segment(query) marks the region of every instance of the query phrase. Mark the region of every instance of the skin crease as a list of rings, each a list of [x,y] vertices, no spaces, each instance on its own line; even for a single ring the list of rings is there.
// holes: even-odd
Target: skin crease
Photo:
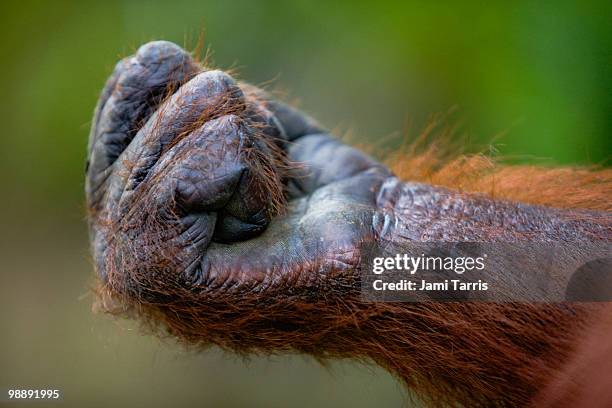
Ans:
[[[358,150],[339,142],[313,119],[220,71],[204,71],[187,53],[172,43],[160,41],[147,44],[118,64],[101,95],[90,132],[86,185],[92,253],[100,282],[98,290],[102,310],[138,317],[199,348],[212,343],[239,352],[302,352],[321,358],[347,357],[376,362],[394,373],[423,400],[433,405],[523,406],[541,390],[569,357],[596,304],[488,304],[466,303],[380,304],[363,301],[359,295],[363,248],[368,247],[406,251],[417,242],[470,241],[502,242],[609,241],[612,237],[609,212],[558,209],[501,201],[424,184],[400,181],[389,169]],[[511,274],[506,283],[509,291],[515,283]]]

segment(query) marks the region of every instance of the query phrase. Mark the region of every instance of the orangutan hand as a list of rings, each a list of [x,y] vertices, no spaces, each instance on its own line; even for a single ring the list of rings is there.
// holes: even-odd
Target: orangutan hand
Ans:
[[[264,287],[280,281],[309,285],[332,273],[356,270],[362,244],[374,240],[373,221],[378,191],[390,172],[384,167],[357,150],[343,144],[327,134],[311,119],[248,85],[239,84],[223,71],[203,71],[181,48],[167,42],[152,42],[141,47],[135,56],[121,61],[108,81],[98,104],[90,137],[87,176],[87,199],[91,210],[90,227],[97,273],[116,290],[146,292],[154,299],[168,292],[167,285],[193,289],[227,287]]]
[[[279,288],[288,294],[332,285],[356,288],[364,261],[364,248],[370,243],[380,255],[407,252],[418,242],[429,242],[432,250],[440,249],[436,242],[556,241],[569,236],[582,241],[590,237],[605,237],[605,224],[594,222],[594,214],[585,215],[495,200],[481,196],[467,195],[428,185],[398,181],[387,168],[356,149],[343,144],[325,132],[314,120],[247,84],[238,83],[224,72],[203,70],[184,50],[169,42],[152,42],[141,47],[135,56],[121,61],[106,85],[97,108],[90,137],[86,188],[94,259],[98,274],[111,290],[155,301],[176,301],[177,288],[188,294],[230,288],[237,292]],[[519,277],[499,272],[501,292],[512,292]],[[565,289],[566,276],[558,287]]]
[[[360,280],[371,248],[377,257],[405,253],[443,253],[444,243],[537,242],[566,242],[566,250],[556,257],[510,257],[503,251],[487,252],[506,262],[488,275],[499,290],[489,300],[522,300],[525,282],[519,272],[527,267],[539,271],[566,264],[589,252],[574,244],[592,239],[610,243],[610,213],[580,212],[533,206],[462,193],[425,184],[399,181],[388,169],[361,152],[334,139],[311,118],[247,84],[238,83],[223,71],[206,71],[183,50],[169,42],[152,42],[141,47],[135,56],[120,61],[100,96],[89,140],[86,189],[93,258],[99,278],[98,301],[103,310],[135,316],[192,346],[215,345],[241,352],[304,352],[319,357],[355,357],[362,361],[370,359],[393,372],[421,396],[450,405],[487,406],[494,400],[505,406],[523,406],[551,376],[551,367],[558,367],[558,351],[572,347],[572,337],[584,316],[580,307],[520,304],[374,302],[360,295]],[[544,277],[559,290],[555,300],[562,299],[568,276]],[[546,300],[551,288],[546,285],[535,301]]]

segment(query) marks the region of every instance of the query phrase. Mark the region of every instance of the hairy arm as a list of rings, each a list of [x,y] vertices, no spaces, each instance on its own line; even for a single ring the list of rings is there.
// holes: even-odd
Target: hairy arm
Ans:
[[[609,214],[585,214],[504,202],[396,179],[390,170],[365,154],[338,141],[310,117],[248,85],[238,83],[223,72],[202,70],[185,51],[167,42],[153,42],[142,47],[134,57],[120,62],[101,95],[90,136],[87,187],[93,257],[101,281],[99,293],[191,344],[203,346],[212,343],[238,351],[299,351],[322,357],[350,357],[373,360],[393,371],[424,397],[432,401],[478,403],[497,399],[508,404],[524,403],[546,379],[558,357],[568,353],[585,314],[580,306],[450,303],[385,304],[364,301],[360,295],[361,272],[364,267],[364,247],[381,254],[411,250],[415,244],[456,241],[515,242],[541,242],[565,239],[610,241]],[[505,281],[510,291],[513,279]]]

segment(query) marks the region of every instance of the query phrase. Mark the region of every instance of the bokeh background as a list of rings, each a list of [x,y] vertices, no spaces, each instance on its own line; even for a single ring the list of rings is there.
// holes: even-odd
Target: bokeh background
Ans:
[[[612,43],[612,2],[518,1],[514,2],[436,2],[196,1],[146,2],[142,1],[54,2],[2,1],[0,5],[0,141],[0,227],[0,387],[57,387],[65,394],[61,405],[74,406],[341,407],[395,407],[410,403],[399,385],[382,370],[339,361],[325,368],[307,357],[293,356],[251,359],[249,363],[214,349],[202,354],[188,353],[173,344],[142,335],[135,324],[91,313],[89,287],[93,280],[84,221],[83,193],[84,157],[90,118],[99,92],[116,61],[150,39],[166,39],[193,47],[202,31],[216,67],[235,67],[242,78],[257,84],[270,83],[330,127],[349,133],[360,143],[396,144],[407,133],[417,134],[432,114],[453,111],[451,120],[460,120],[470,148],[479,149],[492,142],[498,153],[519,161],[580,165],[608,163],[612,145]]]

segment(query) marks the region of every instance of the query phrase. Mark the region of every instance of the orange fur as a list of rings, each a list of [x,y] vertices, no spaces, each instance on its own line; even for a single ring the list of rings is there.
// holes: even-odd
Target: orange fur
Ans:
[[[99,282],[96,290],[98,310],[138,318],[156,332],[166,333],[193,347],[202,348],[212,344],[243,354],[291,352],[306,353],[318,358],[353,358],[364,361],[373,361],[391,371],[419,397],[432,405],[467,406],[523,406],[547,384],[571,357],[596,306],[574,304],[570,305],[459,303],[434,303],[412,304],[363,302],[352,281],[342,281],[340,277],[325,281],[316,293],[292,294],[291,282],[267,289],[265,293],[250,290],[224,291],[193,291],[175,282],[182,260],[176,258],[179,251],[167,238],[176,235],[174,230],[164,230],[167,214],[160,214],[152,199],[156,194],[156,180],[152,178],[136,198],[128,216],[114,223],[95,211],[99,229],[111,230],[108,254],[108,282]],[[444,186],[461,191],[486,194],[495,198],[563,208],[580,208],[608,211],[612,210],[612,171],[587,169],[504,165],[482,155],[464,155],[444,138],[431,142],[424,136],[400,151],[387,156],[387,164],[402,179]],[[285,166],[283,157],[259,157],[252,153],[257,172],[282,205],[278,170]],[[221,103],[193,123],[186,123],[178,140],[208,119],[245,108]],[[146,292],[152,289],[164,298],[163,303],[147,297]],[[134,229],[140,234],[128,235]]]
[[[290,352],[307,353],[321,360],[347,357],[365,361],[374,361],[396,375],[421,401],[433,406],[523,406],[563,369],[565,362],[570,361],[598,305],[561,305],[461,303],[398,304],[394,303],[362,303],[358,293],[345,294],[341,301],[329,295],[336,290],[328,287],[322,295],[311,298],[286,297],[281,286],[276,294],[267,292],[265,299],[255,293],[246,294],[210,293],[204,295],[168,286],[167,293],[175,302],[165,306],[153,304],[110,285],[100,284],[97,289],[99,309],[110,313],[138,318],[156,333],[165,333],[192,347],[203,348],[213,344],[241,354]],[[406,179],[436,184],[468,192],[478,192],[501,198],[559,207],[601,209],[608,209],[612,178],[609,170],[595,171],[583,169],[549,169],[526,166],[500,165],[482,155],[462,156],[447,160],[431,145],[426,151],[389,157],[395,173]]]
[[[442,186],[469,193],[481,193],[496,199],[501,199],[560,208],[578,208],[612,212],[612,169],[569,167],[550,167],[531,165],[509,165],[481,154],[454,154],[452,144],[448,143],[451,147],[444,147],[448,141],[443,138],[439,141],[434,141],[422,146],[423,140],[419,139],[396,153],[390,154],[385,161],[394,172],[402,179]]]

